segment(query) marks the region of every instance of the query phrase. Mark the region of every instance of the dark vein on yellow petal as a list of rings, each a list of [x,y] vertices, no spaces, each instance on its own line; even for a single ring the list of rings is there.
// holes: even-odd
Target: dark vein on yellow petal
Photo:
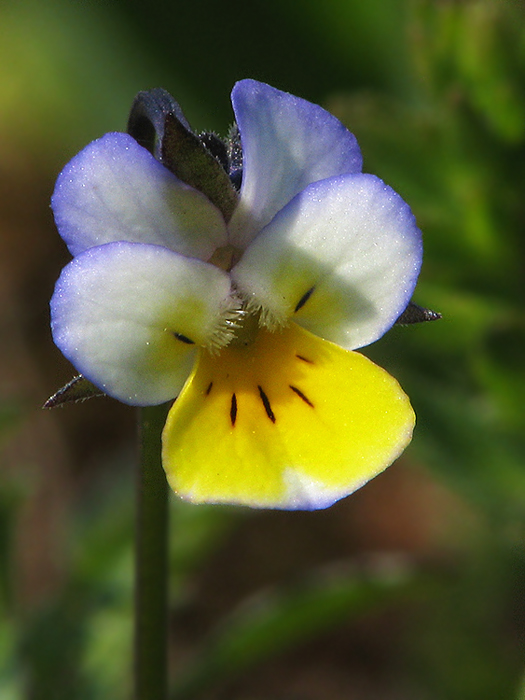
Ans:
[[[195,344],[195,342],[186,336],[182,334],[175,332],[174,331],[174,336],[179,340],[184,343],[189,344]]]
[[[297,354],[296,353],[296,357],[301,360],[305,362],[310,364],[314,364],[315,363],[311,360],[301,355]]]
[[[231,401],[230,414],[230,418],[232,426],[234,426],[236,421],[237,413],[237,401],[235,393],[233,393],[232,396]]]
[[[313,408],[314,408],[314,404],[310,401],[302,391],[296,387],[292,385],[289,385],[289,388],[298,396],[308,405]]]
[[[276,422],[276,418],[272,410],[270,402],[266,394],[260,385],[258,386],[260,397],[264,406],[266,413],[269,419],[274,423]]]
[[[301,298],[297,304],[294,310],[294,312],[296,312],[300,310],[306,303],[312,294],[315,288],[315,286],[309,289]]]
[[[205,393],[207,397],[210,393],[213,385],[213,382],[210,382],[207,388]]]

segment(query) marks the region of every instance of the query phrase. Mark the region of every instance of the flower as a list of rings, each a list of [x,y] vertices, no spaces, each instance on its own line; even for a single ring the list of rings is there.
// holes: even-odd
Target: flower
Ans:
[[[376,341],[391,327],[409,304],[420,268],[422,252],[421,235],[408,205],[376,176],[361,173],[362,159],[356,139],[337,119],[318,106],[253,80],[237,82],[231,96],[242,145],[242,180],[230,218],[202,192],[183,181],[126,133],[109,133],[89,145],[68,164],[58,178],[52,202],[57,227],[74,258],[61,273],[51,303],[54,342],[80,372],[104,392],[128,404],[143,406],[174,400],[163,434],[163,463],[172,489],[193,502],[237,503],[259,507],[318,509],[348,495],[395,460],[411,440],[415,414],[396,380],[355,350]],[[229,169],[232,181],[238,178],[239,157]]]

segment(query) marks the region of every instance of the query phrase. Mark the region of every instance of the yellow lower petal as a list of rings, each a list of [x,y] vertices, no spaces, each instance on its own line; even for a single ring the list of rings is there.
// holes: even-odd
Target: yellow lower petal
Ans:
[[[163,463],[171,486],[180,496],[195,502],[235,503],[261,507],[317,509],[325,507],[354,491],[394,461],[410,441],[415,418],[408,399],[394,378],[361,354],[342,349],[293,324],[275,334],[261,328],[250,345],[230,345],[216,357],[202,350],[192,374],[170,412],[163,434]]]

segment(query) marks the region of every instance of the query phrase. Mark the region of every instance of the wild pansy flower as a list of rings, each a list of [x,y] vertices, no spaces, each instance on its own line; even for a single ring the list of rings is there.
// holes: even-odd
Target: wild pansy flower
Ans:
[[[237,503],[260,507],[320,509],[351,493],[394,461],[411,440],[415,414],[396,380],[355,350],[378,340],[408,307],[421,266],[421,235],[408,205],[376,176],[361,173],[362,159],[356,139],[337,119],[318,106],[251,79],[236,83],[231,98],[241,141],[233,135],[223,152],[221,174],[229,177],[216,198],[180,174],[164,148],[146,149],[126,133],[109,133],[89,145],[68,164],[58,178],[52,202],[57,227],[74,258],[61,273],[51,303],[54,342],[81,373],[105,393],[133,406],[155,405],[175,398],[163,433],[163,463],[171,486],[179,495],[195,502]],[[174,121],[188,138],[194,137],[180,113]],[[161,140],[164,126],[154,125]]]

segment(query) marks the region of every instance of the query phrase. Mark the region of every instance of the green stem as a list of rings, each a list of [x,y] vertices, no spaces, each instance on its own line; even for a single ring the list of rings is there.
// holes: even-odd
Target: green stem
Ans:
[[[161,462],[161,435],[169,406],[165,404],[160,406],[147,407],[140,410],[140,460],[137,489],[136,555],[135,574],[135,700],[166,700],[168,690],[167,675],[167,560],[168,538],[168,488]]]

